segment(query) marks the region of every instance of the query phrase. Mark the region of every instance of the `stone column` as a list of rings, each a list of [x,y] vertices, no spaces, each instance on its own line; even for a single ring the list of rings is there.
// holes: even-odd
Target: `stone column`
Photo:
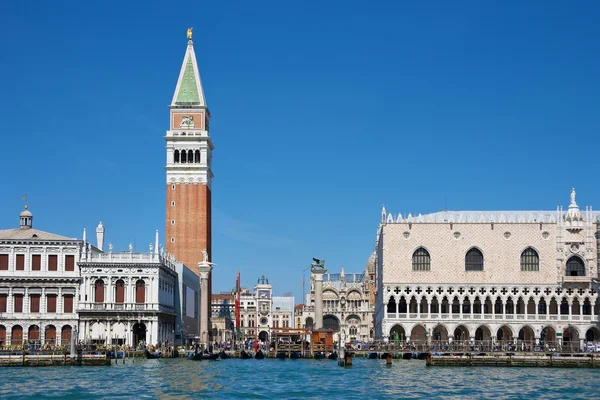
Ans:
[[[197,267],[200,274],[200,312],[199,334],[201,342],[207,349],[209,341],[209,330],[208,324],[210,308],[209,289],[209,277],[212,270],[212,264],[206,261],[198,263]]]
[[[319,329],[323,328],[323,276],[327,271],[327,269],[323,267],[312,267],[311,271],[314,276],[315,280],[315,315],[314,328]]]

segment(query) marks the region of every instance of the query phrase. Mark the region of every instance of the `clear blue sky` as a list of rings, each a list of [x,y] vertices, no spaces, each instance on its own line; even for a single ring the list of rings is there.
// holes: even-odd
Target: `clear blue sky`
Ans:
[[[194,41],[206,97],[212,114],[211,133],[215,145],[213,171],[215,293],[233,288],[238,267],[242,271],[242,285],[251,287],[262,273],[269,278],[277,295],[292,291],[300,301],[303,271],[314,257],[324,258],[330,271],[362,272],[373,247],[382,204],[391,212],[429,213],[442,209],[551,209],[568,205],[570,187],[577,188],[579,205],[600,207],[597,171],[600,124],[600,2],[524,1],[256,2],[77,2],[13,1],[0,5],[0,100],[2,189],[0,193],[0,229],[16,227],[26,192],[36,228],[81,239],[83,227],[95,238],[94,228],[102,219],[115,250],[123,250],[133,241],[137,250],[146,252],[157,228],[164,241],[165,207],[165,132],[168,127],[168,110],[185,50],[187,26],[194,26]]]

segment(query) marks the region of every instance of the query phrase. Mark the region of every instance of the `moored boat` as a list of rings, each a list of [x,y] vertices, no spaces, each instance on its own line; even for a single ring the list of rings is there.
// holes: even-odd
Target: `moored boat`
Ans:
[[[243,349],[240,353],[240,358],[243,359],[248,359],[252,358],[252,355],[248,353],[244,350]]]
[[[151,352],[146,349],[145,351],[145,355],[147,359],[157,359],[162,357],[162,352]]]
[[[265,357],[264,352],[263,354],[262,350],[258,350],[255,354],[254,358],[257,359],[264,359]]]
[[[336,352],[332,352],[334,353],[329,354],[328,359],[333,360],[337,360],[338,358],[338,356]]]
[[[276,358],[281,359],[282,359],[282,360],[287,358],[287,354],[283,351],[279,351],[278,353],[277,351]]]

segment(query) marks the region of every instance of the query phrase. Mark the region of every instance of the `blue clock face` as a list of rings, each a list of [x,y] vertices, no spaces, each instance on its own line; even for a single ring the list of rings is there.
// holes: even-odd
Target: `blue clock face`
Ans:
[[[263,317],[263,318],[260,319],[261,326],[262,325],[266,325],[268,321],[268,319]]]
[[[259,293],[259,298],[269,298],[270,296],[270,294],[268,290],[260,290]]]

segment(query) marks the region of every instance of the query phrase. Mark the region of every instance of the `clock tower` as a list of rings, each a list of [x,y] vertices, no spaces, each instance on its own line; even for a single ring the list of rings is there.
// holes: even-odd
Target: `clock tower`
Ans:
[[[213,144],[209,132],[210,113],[205,98],[195,55],[191,29],[189,29],[187,46],[173,98],[169,108],[170,116],[169,129],[166,134],[166,250],[198,274],[197,264],[205,259],[202,251],[206,249],[209,263],[212,259],[211,238],[211,190],[213,174],[211,169]],[[201,304],[200,313],[206,312],[210,316],[209,305]],[[209,278],[208,299],[211,293],[211,279]]]

